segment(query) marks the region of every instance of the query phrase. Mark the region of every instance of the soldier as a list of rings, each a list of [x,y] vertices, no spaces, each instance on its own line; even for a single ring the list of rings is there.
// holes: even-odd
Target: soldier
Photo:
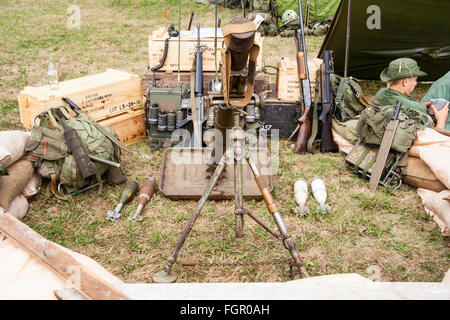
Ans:
[[[450,71],[445,74],[445,75],[434,82],[429,89],[426,95],[422,98],[421,102],[425,105],[431,105],[430,99],[444,99],[450,102]],[[450,131],[450,116],[448,116],[446,124],[445,129]]]
[[[434,124],[432,120],[427,113],[427,107],[430,107],[436,119],[436,128],[445,128],[449,111],[449,102],[439,111],[429,101],[423,105],[413,99],[410,95],[417,84],[417,78],[421,76],[427,76],[425,72],[421,71],[415,60],[408,58],[400,58],[390,62],[389,66],[382,71],[380,78],[382,81],[387,82],[387,88],[383,88],[378,91],[373,100],[382,106],[387,105],[394,105],[397,101],[401,101],[403,104],[403,108],[409,108],[415,110],[424,116],[423,119],[424,124],[428,126],[433,126]]]

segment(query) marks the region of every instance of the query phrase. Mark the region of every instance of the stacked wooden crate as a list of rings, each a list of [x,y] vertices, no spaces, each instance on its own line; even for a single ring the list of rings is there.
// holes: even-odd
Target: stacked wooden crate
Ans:
[[[278,64],[278,71],[276,84],[277,98],[282,101],[293,102],[298,102],[301,98],[301,87],[299,82],[297,65],[296,61],[282,56]],[[322,60],[317,58],[308,59],[308,65],[310,80],[312,101],[314,101],[315,89],[316,73],[320,68]],[[318,102],[321,102],[321,91],[319,86]]]
[[[197,49],[197,42],[196,29],[192,30],[182,30],[179,37],[173,37],[169,39],[167,57],[163,67],[158,71],[178,71],[178,41],[180,45],[180,71],[190,73]],[[165,41],[169,36],[167,32],[167,28],[162,28],[153,32],[149,37],[149,66],[154,67],[160,64],[164,51]],[[214,37],[212,32],[210,37],[202,37],[200,40],[200,45],[206,47],[202,54],[203,62],[203,72],[215,72],[216,68],[215,50]],[[255,36],[255,42],[260,46],[260,51],[257,60],[257,71],[262,70],[263,40],[258,32]],[[221,59],[220,54],[220,49],[224,47],[223,43],[224,39],[220,32],[217,41],[217,64],[219,64]]]
[[[139,76],[113,69],[109,69],[105,72],[70,80],[59,82],[58,89],[52,90],[49,86],[35,87],[26,87],[20,93],[18,98],[19,102],[20,118],[24,128],[31,129],[33,125],[33,120],[36,115],[48,109],[65,105],[61,98],[66,97],[70,99],[95,120],[102,125],[106,125],[118,130],[117,134],[122,142],[128,144],[145,137],[144,112],[142,108],[142,82]]]

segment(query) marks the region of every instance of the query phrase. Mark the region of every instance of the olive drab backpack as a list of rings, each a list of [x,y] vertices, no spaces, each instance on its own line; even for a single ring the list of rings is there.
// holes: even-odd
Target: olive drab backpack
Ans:
[[[342,122],[353,119],[359,115],[369,104],[362,94],[362,90],[360,86],[354,78],[350,77],[345,78],[335,74],[331,74],[331,85],[335,103],[334,115],[336,119]]]
[[[356,126],[356,130],[359,137],[364,144],[371,145],[380,145],[388,123],[392,117],[394,112],[395,106],[380,106],[376,104],[371,104],[369,107],[362,111]],[[398,118],[399,122],[391,148],[396,151],[402,153],[408,152],[412,145],[414,140],[417,136],[417,131],[425,129],[425,127],[421,122],[421,115],[413,109],[407,108],[402,108]]]
[[[361,112],[356,124],[356,132],[358,139],[354,146],[347,155],[345,159],[345,164],[356,173],[365,177],[369,178],[373,171],[381,142],[385,133],[387,124],[392,118],[394,112],[395,106],[380,106],[377,104],[373,103]],[[399,121],[391,147],[383,169],[382,175],[379,183],[391,190],[398,188],[402,182],[402,177],[406,172],[408,152],[412,145],[418,130],[422,130],[425,126],[421,122],[421,114],[412,109],[401,109],[398,118]]]
[[[62,197],[56,191],[56,185],[58,180],[63,185],[73,190],[77,190],[91,183],[91,176],[87,179],[83,179],[74,159],[73,155],[69,152],[64,135],[63,127],[57,121],[53,113],[56,110],[66,118],[65,123],[76,131],[89,154],[103,159],[120,163],[120,151],[118,147],[99,130],[95,126],[92,119],[83,113],[73,118],[65,107],[60,107],[47,110],[37,115],[33,121],[33,127],[31,133],[31,137],[25,149],[28,154],[33,156],[38,159],[34,165],[42,177],[51,179],[50,186],[51,192],[60,199]],[[99,186],[99,190],[101,193],[103,184],[102,175],[107,174],[106,181],[111,184],[116,184],[124,182],[126,178],[122,168],[111,167],[103,162],[93,161],[96,170],[96,174],[92,179],[97,179]],[[107,127],[103,127],[116,137],[115,131]],[[39,124],[35,124],[37,119],[40,119]]]

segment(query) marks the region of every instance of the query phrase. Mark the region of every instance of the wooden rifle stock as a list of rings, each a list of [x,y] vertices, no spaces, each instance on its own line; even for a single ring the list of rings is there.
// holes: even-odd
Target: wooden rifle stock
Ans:
[[[310,137],[310,133],[311,123],[309,118],[311,109],[309,106],[309,108],[305,108],[303,113],[300,119],[298,119],[299,125],[299,130],[297,138],[296,145],[294,152],[295,153],[307,153],[307,147],[308,141]]]
[[[330,69],[331,56],[329,51],[325,50],[323,54],[323,62],[320,67],[321,73],[322,102],[322,109],[321,114],[319,118],[321,125],[321,144],[320,148],[321,152],[337,152],[339,149],[333,138],[331,122],[332,99],[331,96]]]
[[[311,128],[310,115],[312,102],[311,97],[311,92],[309,74],[307,63],[306,48],[306,44],[305,43],[303,25],[301,25],[301,35],[296,31],[296,35],[298,47],[297,54],[297,62],[298,76],[302,91],[303,112],[301,116],[297,121],[299,122],[299,130],[297,138],[296,145],[294,152],[296,153],[303,154],[308,152],[307,147],[309,139],[311,135]],[[301,5],[299,8],[301,17]]]

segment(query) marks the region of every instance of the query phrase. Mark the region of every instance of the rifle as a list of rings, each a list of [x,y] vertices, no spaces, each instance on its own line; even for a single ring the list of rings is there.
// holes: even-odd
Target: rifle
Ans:
[[[332,51],[326,50],[323,53],[323,62],[321,66],[321,78],[322,100],[322,110],[319,119],[321,123],[321,152],[337,152],[339,149],[333,138],[333,135],[331,130],[332,98],[330,78],[330,66],[332,62],[332,56],[331,58]]]
[[[194,90],[191,90],[191,103],[192,117],[194,128],[193,136],[191,139],[191,147],[202,147],[202,127],[204,115],[204,108],[203,85],[203,79],[202,56],[202,47],[200,44],[200,25],[198,22],[197,29],[197,48],[195,66],[195,77]],[[195,93],[195,102],[193,102]],[[192,88],[192,81],[191,86]]]
[[[312,103],[309,73],[307,60],[306,47],[302,11],[301,0],[298,0],[300,23],[300,29],[301,33],[299,34],[298,30],[296,31],[297,45],[297,58],[298,76],[301,84],[302,94],[303,113],[297,121],[299,122],[299,131],[294,152],[301,154],[307,153],[307,145],[310,135],[310,129],[311,125],[309,117]]]

